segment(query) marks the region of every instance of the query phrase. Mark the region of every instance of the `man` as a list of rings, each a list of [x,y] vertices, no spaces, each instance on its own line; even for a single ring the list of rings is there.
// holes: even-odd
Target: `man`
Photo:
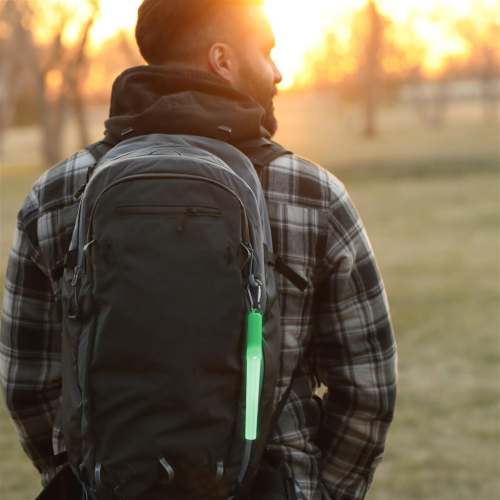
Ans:
[[[288,264],[305,276],[310,286],[302,293],[280,277],[278,281],[284,339],[278,392],[283,395],[292,382],[289,399],[268,443],[267,452],[284,474],[293,475],[305,499],[359,500],[364,497],[381,458],[395,403],[396,353],[384,289],[366,233],[345,188],[332,174],[306,160],[288,153],[258,170],[268,207],[275,249]],[[220,138],[220,125],[230,127],[232,144],[274,135],[277,125],[272,101],[282,77],[271,57],[275,37],[258,1],[209,1],[145,0],[140,8],[136,36],[142,54],[150,66],[128,69],[114,85],[109,119],[106,123],[107,137],[118,143],[123,132],[132,129],[139,135],[152,133],[189,134]],[[60,421],[61,372],[60,367],[61,317],[59,284],[51,272],[67,252],[78,204],[73,195],[84,181],[89,166],[94,162],[88,150],[76,154],[45,174],[36,184],[21,209],[7,275],[1,342],[1,373],[6,402],[26,452],[40,472],[44,484],[55,474],[49,457],[64,450]],[[321,405],[314,395],[319,381],[329,388]]]

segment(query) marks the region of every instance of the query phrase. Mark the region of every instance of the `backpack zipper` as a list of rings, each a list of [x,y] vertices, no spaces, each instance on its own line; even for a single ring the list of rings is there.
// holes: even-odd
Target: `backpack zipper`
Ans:
[[[126,217],[154,217],[171,218],[180,217],[179,224],[177,228],[177,232],[182,232],[189,217],[200,218],[208,218],[217,220],[223,217],[223,212],[219,208],[205,207],[186,207],[159,205],[133,205],[117,207],[114,212],[116,216],[121,218]]]
[[[246,181],[238,175],[229,167],[223,164],[205,157],[201,158],[194,155],[182,155],[181,157],[172,155],[157,155],[156,158],[175,158],[178,160],[183,158],[206,162],[223,169],[233,176],[238,178],[249,190],[257,205],[259,205],[255,194]],[[106,168],[128,160],[145,159],[151,159],[151,155],[145,155],[131,156],[135,152],[140,151],[140,149],[123,154],[104,163],[97,166],[93,172],[92,177],[89,182],[95,179],[100,172],[106,167]]]
[[[133,156],[134,153],[151,148],[151,146],[146,147],[125,153],[96,166],[93,170],[92,175],[86,187],[87,188],[97,178],[99,173],[105,168],[112,166],[125,161],[139,159],[151,159],[151,155],[143,155]],[[158,155],[157,158],[170,158],[175,157],[178,161],[182,158],[190,159],[194,159],[198,161],[204,161],[222,169],[238,179],[242,183],[246,186],[258,207],[260,206],[256,196],[254,192],[245,180],[234,172],[231,168],[220,162],[205,158],[204,156],[202,160],[198,157],[193,155],[184,155],[180,157],[172,155]],[[220,187],[231,193],[239,202],[244,214],[244,235],[246,243],[250,243],[248,219],[244,205],[238,195],[232,190],[223,184],[201,176],[187,176],[184,178],[190,178],[204,180]],[[100,193],[92,209],[88,233],[87,234],[87,241],[90,241],[91,229],[94,211],[96,205],[99,199],[105,191],[116,184],[132,177],[138,177],[142,175],[159,175],[157,174],[138,174],[118,180]],[[85,193],[84,193],[80,202],[84,202]],[[162,174],[174,176],[178,174]],[[89,192],[86,188],[85,192]]]
[[[86,240],[90,242],[93,228],[93,224],[96,208],[101,198],[106,192],[120,184],[139,180],[164,179],[181,179],[192,180],[200,182],[206,182],[215,186],[231,194],[239,203],[243,214],[242,221],[242,231],[244,241],[250,243],[250,236],[248,219],[245,207],[242,201],[237,194],[225,185],[214,180],[204,177],[187,175],[171,174],[138,174],[126,177],[125,177],[116,181],[105,188],[99,195],[93,205],[90,217]]]
[[[208,218],[219,219],[221,216],[221,211],[217,209],[219,213],[209,211],[192,207],[187,207],[185,211],[182,213],[179,225],[177,228],[177,232],[182,232],[184,228],[189,217],[195,217]]]
[[[181,216],[186,213],[193,216],[213,218],[217,219],[223,217],[223,213],[220,209],[213,207],[187,206],[149,205],[130,205],[117,207],[114,212],[116,217],[131,217],[135,216],[154,217],[172,217]]]

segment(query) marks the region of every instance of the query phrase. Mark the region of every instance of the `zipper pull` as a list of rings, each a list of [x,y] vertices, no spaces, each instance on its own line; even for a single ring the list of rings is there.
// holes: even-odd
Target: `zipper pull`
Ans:
[[[85,190],[87,185],[87,183],[85,183],[81,185],[81,186],[78,190],[74,195],[74,198],[78,200],[81,196]]]
[[[93,239],[83,247],[83,253],[84,255],[87,259],[92,267],[93,271],[95,268],[95,263],[90,251],[90,247],[97,241]]]
[[[83,184],[81,186],[78,190],[74,195],[74,199],[79,199],[84,192],[96,167],[97,167],[97,163],[94,163],[93,165],[88,168],[86,176],[86,182]]]
[[[90,169],[87,170],[86,183],[87,184],[88,184],[92,175],[98,164],[98,161],[88,168]]]
[[[74,274],[73,278],[71,282],[72,287],[72,291],[68,300],[68,314],[69,318],[74,319],[78,318],[78,297],[77,286],[78,280],[80,276],[81,270],[81,266],[77,265],[74,270]]]
[[[247,253],[247,257],[245,262],[242,267],[242,272],[244,277],[250,276],[253,272],[253,268],[254,252],[252,245],[250,243],[246,244],[242,242],[241,243],[241,244]]]
[[[177,232],[180,233],[183,231],[186,224],[187,218],[189,216],[195,216],[198,214],[198,210],[195,208],[188,207],[183,213],[180,220],[179,225],[177,228]]]
[[[74,275],[72,280],[71,283],[72,286],[75,287],[79,278],[81,269],[81,265],[77,265],[74,270]]]

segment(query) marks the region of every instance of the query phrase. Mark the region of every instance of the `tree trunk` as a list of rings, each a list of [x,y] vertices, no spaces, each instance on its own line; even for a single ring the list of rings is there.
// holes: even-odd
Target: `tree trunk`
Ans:
[[[25,29],[22,24],[22,14],[14,2],[6,2],[1,10],[2,21],[8,22],[12,29],[12,34],[8,39],[0,41],[1,46],[0,69],[1,78],[0,93],[0,154],[3,162],[4,150],[4,142],[6,132],[14,120],[16,109],[19,99],[26,87],[29,75],[29,65],[21,58],[17,57],[17,53],[27,54],[29,55],[32,48],[29,38]]]
[[[93,3],[94,10],[83,29],[77,52],[74,58],[67,68],[67,76],[66,81],[68,93],[71,97],[72,105],[76,118],[79,136],[80,147],[85,148],[90,142],[88,130],[88,123],[86,118],[84,98],[81,83],[84,78],[87,62],[85,51],[88,41],[90,31],[95,22],[100,11],[98,1]]]
[[[378,76],[379,62],[379,54],[381,46],[383,31],[381,17],[374,2],[371,0],[368,4],[368,12],[370,27],[370,33],[367,41],[366,50],[366,59],[364,71],[364,135],[368,138],[373,138],[377,133],[376,118],[379,93],[379,80]]]
[[[482,82],[483,90],[483,115],[485,123],[489,124],[497,122],[499,118],[499,97],[497,94],[497,85],[494,79],[495,75],[493,60],[494,57],[493,50],[489,48],[485,48],[486,62],[483,74]]]
[[[79,134],[79,139],[80,147],[83,149],[90,144],[88,129],[88,125],[83,97],[81,92],[77,91],[73,98],[73,106],[75,113]]]
[[[39,78],[39,98],[41,105],[41,111],[42,149],[45,168],[51,167],[61,161],[63,153],[62,146],[64,139],[64,126],[66,115],[66,92],[62,91],[55,102],[50,102],[46,91],[45,74]]]
[[[44,60],[35,43],[29,24],[35,15],[27,2],[8,0],[1,9],[2,14],[8,13],[8,22],[16,30],[19,40],[15,41],[16,51],[20,64],[30,69],[33,73],[36,84],[36,92],[41,112],[41,155],[45,166],[51,166],[62,160],[65,126],[67,114],[68,102],[70,100],[76,116],[81,142],[85,145],[89,143],[81,86],[86,62],[85,51],[90,31],[100,11],[99,6],[99,0],[86,0],[93,8],[92,13],[83,27],[82,34],[79,41],[70,54],[68,49],[63,46],[62,35],[69,19],[69,15],[62,15],[60,23],[54,36],[48,60]],[[59,70],[63,76],[63,83],[56,98],[51,100],[47,94],[47,76],[51,70]],[[0,134],[6,123],[7,114],[0,124]]]
[[[436,93],[434,99],[434,107],[430,122],[430,126],[434,128],[440,128],[444,126],[446,119],[446,115],[448,110],[449,98],[449,82],[444,78],[437,82],[437,86]]]
[[[369,80],[372,84],[368,83],[365,92],[365,120],[364,133],[365,137],[370,138],[375,137],[377,132],[375,119],[376,113],[376,92],[375,83],[371,77]]]

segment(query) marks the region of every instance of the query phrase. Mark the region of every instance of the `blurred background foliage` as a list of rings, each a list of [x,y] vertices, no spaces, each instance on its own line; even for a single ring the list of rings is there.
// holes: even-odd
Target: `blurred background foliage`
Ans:
[[[447,121],[450,108],[458,101],[479,100],[484,122],[496,122],[498,118],[500,55],[499,6],[497,0],[443,0],[436,2],[407,0],[406,10],[392,0],[337,2],[313,0],[306,7],[299,1],[268,0],[267,9],[275,28],[277,43],[274,58],[286,76],[280,89],[294,93],[315,90],[330,91],[329,100],[337,102],[342,111],[357,105],[362,116],[361,133],[368,137],[377,135],[380,108],[403,102],[409,105],[425,127],[440,127]],[[40,145],[43,162],[48,167],[61,159],[67,122],[72,119],[76,122],[80,146],[90,141],[88,106],[107,105],[111,83],[124,68],[143,63],[132,35],[135,13],[140,0],[129,0],[118,4],[113,0],[74,0],[41,2],[34,0],[2,0],[0,28],[1,69],[0,100],[3,111],[0,118],[0,142],[4,144],[6,132],[11,126],[38,125],[41,136]]]
[[[368,500],[496,500],[500,499],[499,426],[500,362],[499,183],[500,137],[500,6],[497,0],[349,0],[267,0],[266,5],[278,41],[273,56],[285,77],[275,104],[280,127],[276,140],[327,168],[345,183],[364,220],[386,282],[399,349],[400,382],[397,412],[388,443],[386,457],[375,478]],[[1,271],[2,287],[17,211],[31,186],[46,168],[102,136],[112,82],[125,68],[143,63],[132,35],[139,0],[0,0],[0,53]],[[0,498],[7,500],[30,500],[39,490],[37,473],[25,457],[3,406],[0,412]]]

